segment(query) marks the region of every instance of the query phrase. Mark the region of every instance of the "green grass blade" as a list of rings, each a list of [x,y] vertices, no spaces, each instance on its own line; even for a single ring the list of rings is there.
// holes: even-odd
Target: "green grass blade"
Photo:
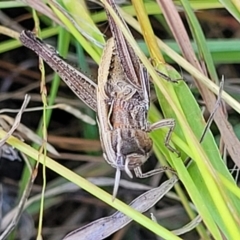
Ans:
[[[221,0],[220,0],[218,1],[235,17],[238,22],[240,22],[240,6],[238,1]]]

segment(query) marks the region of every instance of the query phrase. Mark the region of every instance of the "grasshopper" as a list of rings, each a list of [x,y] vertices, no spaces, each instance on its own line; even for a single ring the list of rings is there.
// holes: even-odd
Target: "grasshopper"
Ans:
[[[168,126],[170,129],[166,138],[165,144],[172,152],[177,151],[169,145],[169,140],[175,125],[174,119],[165,119],[151,125],[147,122],[147,117],[150,104],[150,88],[149,77],[147,71],[115,23],[107,9],[105,8],[112,34],[112,38],[108,42],[108,46],[103,53],[102,60],[107,59],[107,56],[114,56],[106,65],[100,64],[98,75],[98,89],[97,93],[98,105],[97,112],[100,135],[104,153],[105,160],[112,166],[116,168],[115,186],[113,193],[113,198],[116,194],[120,179],[121,170],[123,170],[132,178],[131,170],[134,170],[136,177],[145,178],[160,172],[163,168],[154,170],[146,173],[142,173],[141,166],[148,158],[152,149],[152,140],[147,133],[162,127]],[[130,32],[124,20],[121,16],[115,4],[114,0],[107,0],[124,25],[126,29]]]
[[[130,46],[125,39],[122,33],[117,27],[107,10],[106,10],[113,37],[108,40],[104,49],[98,72],[98,84],[96,84],[82,73],[64,61],[57,53],[54,48],[46,44],[39,39],[35,37],[33,33],[29,31],[23,31],[20,35],[20,40],[24,45],[32,50],[46,62],[64,81],[77,96],[87,105],[96,112],[104,158],[112,167],[116,168],[116,173],[113,194],[113,200],[116,196],[120,180],[121,171],[124,170],[131,179],[133,176],[131,170],[134,170],[136,177],[145,178],[166,170],[166,167],[153,170],[143,174],[141,170],[141,165],[146,162],[151,153],[153,143],[148,133],[154,130],[164,127],[170,127],[165,140],[165,145],[172,151],[177,151],[169,145],[171,134],[175,126],[175,119],[165,119],[150,125],[147,120],[148,113],[150,102],[150,89],[148,73]],[[113,0],[107,0],[124,23]]]

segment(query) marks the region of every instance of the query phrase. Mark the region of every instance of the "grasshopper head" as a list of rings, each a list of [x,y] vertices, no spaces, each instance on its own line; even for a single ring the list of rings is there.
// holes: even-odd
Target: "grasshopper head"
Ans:
[[[130,171],[140,166],[147,160],[151,153],[152,147],[152,141],[146,132],[138,129],[117,129],[110,132],[109,135],[106,132],[103,138],[102,145],[104,152],[104,158],[112,167],[116,168],[115,185],[114,184],[113,198],[115,198],[119,186],[121,171],[125,171],[130,178],[134,177]]]

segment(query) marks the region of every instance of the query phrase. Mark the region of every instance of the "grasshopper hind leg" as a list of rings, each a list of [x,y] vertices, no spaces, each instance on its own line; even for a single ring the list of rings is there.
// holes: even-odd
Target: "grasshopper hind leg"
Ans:
[[[170,145],[170,141],[172,133],[175,127],[175,120],[173,119],[164,119],[150,125],[148,131],[151,132],[164,127],[168,127],[169,129],[165,138],[165,145],[171,152],[175,153],[179,156],[180,156],[180,152]]]

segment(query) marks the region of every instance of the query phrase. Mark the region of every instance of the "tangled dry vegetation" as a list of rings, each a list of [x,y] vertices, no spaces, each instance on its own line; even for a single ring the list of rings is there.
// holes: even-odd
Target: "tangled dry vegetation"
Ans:
[[[104,161],[94,112],[81,102],[59,78],[48,65],[44,65],[32,51],[22,46],[18,38],[21,31],[25,29],[32,30],[49,45],[54,46],[62,57],[92,79],[97,79],[97,71],[104,44],[111,34],[102,5],[107,1],[48,1],[24,1],[0,1],[0,117],[1,159],[0,164],[1,192],[1,232],[10,226],[9,221],[21,215],[18,226],[8,239],[40,239],[59,240],[75,229],[79,229],[78,234],[65,239],[153,239],[240,239],[239,220],[240,206],[239,201],[240,197],[238,171],[240,164],[239,124],[240,30],[240,7],[238,1],[192,1],[148,0],[117,1],[121,8],[120,12],[127,23],[136,41],[131,42],[137,54],[152,76],[150,62],[161,72],[173,79],[180,79],[177,83],[167,82],[163,79],[153,77],[151,85],[151,108],[149,112],[149,122],[156,122],[162,118],[175,118],[176,126],[170,142],[180,153],[180,157],[168,150],[164,144],[166,129],[150,133],[154,143],[153,154],[143,166],[144,173],[161,165],[176,169],[177,177],[169,171],[146,179],[131,179],[123,173],[116,201],[113,202],[111,196],[114,183],[114,169]],[[25,209],[22,214],[17,210],[26,199]],[[214,121],[209,122],[210,130],[205,126],[209,118]],[[152,61],[144,60],[142,52]],[[140,214],[132,209],[132,207],[145,214]],[[204,140],[200,140],[205,128]],[[156,44],[154,34],[158,37]]]

